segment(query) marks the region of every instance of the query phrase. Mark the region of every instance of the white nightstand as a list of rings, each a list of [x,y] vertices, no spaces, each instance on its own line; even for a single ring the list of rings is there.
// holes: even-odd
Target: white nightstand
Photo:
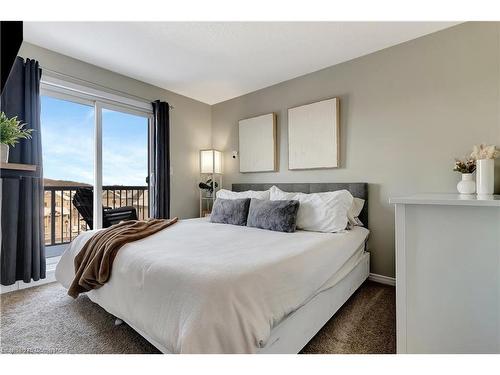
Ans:
[[[396,286],[397,353],[500,353],[500,195],[479,199],[475,196],[464,196],[457,194],[421,194],[407,197],[389,199],[396,206]]]

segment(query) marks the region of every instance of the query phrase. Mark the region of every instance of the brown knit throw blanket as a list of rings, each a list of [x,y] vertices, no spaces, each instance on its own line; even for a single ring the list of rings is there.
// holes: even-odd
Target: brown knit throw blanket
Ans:
[[[152,235],[177,222],[177,218],[172,219],[151,219],[143,221],[134,220],[122,222],[100,231],[94,234],[85,244],[74,260],[75,270],[75,276],[67,294],[76,299],[80,293],[99,288],[110,279],[111,273],[112,265],[119,249],[126,244]]]

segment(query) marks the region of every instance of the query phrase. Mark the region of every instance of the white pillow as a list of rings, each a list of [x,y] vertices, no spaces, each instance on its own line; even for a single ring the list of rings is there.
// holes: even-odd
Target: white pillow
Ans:
[[[227,199],[238,199],[253,198],[265,200],[270,200],[270,190],[262,191],[254,191],[250,190],[242,192],[236,192],[224,189],[222,189],[216,192],[216,198]]]
[[[351,207],[348,212],[348,220],[350,225],[353,226],[362,226],[364,225],[358,217],[362,210],[364,206],[365,200],[358,198],[353,198],[353,203]]]
[[[346,229],[348,221],[348,212],[353,203],[353,197],[349,191],[345,190],[330,192],[306,194],[304,193],[294,193],[284,192],[275,186],[270,189],[270,200],[297,200],[300,202],[297,219],[297,228],[304,230],[322,232],[337,232]]]

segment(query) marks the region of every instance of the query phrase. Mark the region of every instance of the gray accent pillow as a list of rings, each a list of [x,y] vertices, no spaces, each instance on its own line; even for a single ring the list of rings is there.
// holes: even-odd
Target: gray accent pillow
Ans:
[[[210,217],[210,221],[214,223],[219,223],[246,226],[250,202],[250,198],[238,199],[225,199],[217,198],[214,203]]]
[[[297,215],[299,207],[299,201],[295,200],[276,200],[272,201],[268,200],[261,200],[252,198],[250,204],[247,222],[247,226],[283,232],[296,232]]]

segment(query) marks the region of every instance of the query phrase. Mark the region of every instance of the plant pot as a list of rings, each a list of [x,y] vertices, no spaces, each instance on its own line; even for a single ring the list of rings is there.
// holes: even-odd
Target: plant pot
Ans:
[[[474,180],[473,175],[472,173],[465,173],[461,175],[462,177],[461,181],[457,184],[457,189],[460,194],[470,195],[475,193],[476,189],[476,184]]]
[[[2,163],[7,163],[8,161],[9,150],[9,146],[5,144],[1,144],[0,147],[1,152],[0,159]]]
[[[494,159],[481,159],[476,161],[476,175],[477,195],[492,195],[494,191]]]

